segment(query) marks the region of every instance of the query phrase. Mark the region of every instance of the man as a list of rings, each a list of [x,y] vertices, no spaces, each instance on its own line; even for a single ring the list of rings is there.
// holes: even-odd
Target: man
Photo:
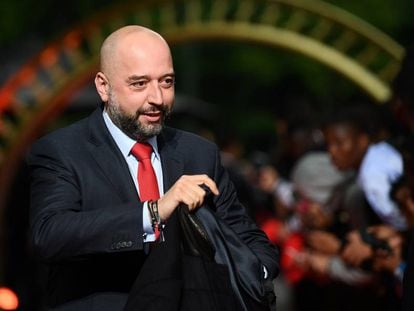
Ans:
[[[126,26],[112,33],[104,42],[101,49],[101,67],[95,78],[95,85],[103,103],[88,118],[43,137],[33,145],[28,157],[28,163],[32,173],[31,206],[31,228],[34,251],[48,264],[47,297],[48,306],[57,310],[122,310],[126,303],[130,289],[152,249],[153,242],[168,224],[180,204],[186,204],[191,212],[202,206],[207,192],[199,185],[207,186],[214,196],[215,213],[233,229],[257,256],[263,266],[263,278],[275,278],[278,268],[278,252],[246,214],[243,206],[239,203],[234,188],[220,162],[219,153],[215,145],[192,134],[163,126],[165,119],[171,111],[174,99],[174,73],[172,57],[167,43],[159,34],[140,26]],[[159,197],[144,198],[146,182],[138,181],[140,173],[145,167],[133,153],[137,142],[149,144],[151,162],[156,175]]]
[[[402,302],[402,311],[414,310],[414,301],[413,297],[414,291],[414,241],[413,237],[414,219],[414,190],[413,149],[414,143],[413,139],[414,127],[414,45],[406,48],[406,53],[398,73],[392,83],[393,96],[390,102],[391,107],[396,119],[396,123],[399,127],[399,132],[396,139],[400,148],[404,161],[404,174],[402,178],[393,190],[394,199],[398,202],[402,210],[406,216],[409,224],[408,237],[406,237],[407,250],[406,259],[406,268],[404,263],[401,270],[403,275]]]
[[[329,121],[325,127],[325,135],[327,143],[327,148],[334,164],[339,170],[346,171],[355,171],[357,174],[357,184],[362,191],[370,207],[380,221],[390,225],[399,230],[404,230],[406,227],[406,221],[396,205],[391,199],[389,195],[393,183],[402,175],[403,168],[402,155],[390,144],[381,138],[378,140],[379,133],[381,129],[379,127],[383,125],[375,110],[375,106],[371,106],[366,103],[353,104],[349,105],[338,112]]]

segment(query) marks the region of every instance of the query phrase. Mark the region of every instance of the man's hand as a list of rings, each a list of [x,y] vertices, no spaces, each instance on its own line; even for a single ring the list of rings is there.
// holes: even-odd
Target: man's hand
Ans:
[[[394,272],[402,260],[402,256],[403,238],[401,234],[397,231],[391,227],[387,225],[379,225],[368,228],[368,232],[375,235],[375,237],[381,240],[386,241],[390,248],[391,252],[381,249],[376,249],[373,261],[373,267],[374,271],[384,271]]]
[[[367,231],[372,234],[374,234],[376,238],[383,240],[387,240],[393,237],[394,236],[399,235],[399,233],[389,225],[375,225],[377,226],[373,226],[369,227]]]
[[[332,257],[328,255],[321,254],[321,253],[314,252],[310,254],[308,258],[309,268],[310,266],[310,272],[317,275],[318,276],[325,276],[328,274],[330,262]]]
[[[371,247],[366,243],[362,239],[358,230],[350,232],[347,236],[348,243],[346,245],[341,255],[344,261],[349,264],[355,266],[360,266],[364,260],[371,258],[373,255],[373,251]]]
[[[203,184],[208,187],[214,195],[218,195],[219,193],[216,183],[206,175],[182,175],[176,182],[158,201],[158,209],[160,217],[163,221],[167,220],[178,206],[182,203],[187,205],[190,211],[195,209],[203,204],[207,192],[199,186]]]
[[[387,271],[393,273],[402,261],[402,248],[403,240],[401,235],[395,235],[386,240],[392,251],[391,253],[387,253],[380,249],[375,252],[373,263],[373,267],[374,271]]]
[[[310,248],[315,251],[319,252],[323,254],[328,254],[332,255],[338,253],[341,247],[341,242],[336,236],[331,233],[323,231],[318,230],[314,230],[307,233],[306,238],[307,243]]]

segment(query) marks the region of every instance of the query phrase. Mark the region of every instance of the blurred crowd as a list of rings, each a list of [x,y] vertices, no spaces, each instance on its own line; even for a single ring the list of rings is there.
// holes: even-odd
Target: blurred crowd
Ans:
[[[279,247],[281,254],[281,274],[275,284],[280,310],[315,310],[402,310],[414,310],[413,304],[408,297],[414,289],[414,275],[409,252],[414,226],[414,170],[412,139],[414,131],[414,50],[409,50],[399,73],[392,84],[393,96],[387,104],[382,105],[361,99],[338,103],[337,108],[316,124],[304,122],[279,126],[278,139],[280,149],[271,154],[256,152],[246,158],[243,153],[243,146],[235,135],[220,133],[216,139],[222,151],[223,164],[227,167],[244,204],[274,244]]]

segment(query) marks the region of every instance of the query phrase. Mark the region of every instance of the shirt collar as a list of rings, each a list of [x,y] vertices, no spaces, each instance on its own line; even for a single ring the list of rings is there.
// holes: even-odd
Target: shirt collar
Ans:
[[[107,109],[103,109],[103,115],[104,121],[110,133],[114,139],[122,154],[126,159],[130,154],[130,152],[136,141],[132,139],[128,136],[120,129],[113,123],[106,110]],[[155,136],[148,139],[147,142],[153,147],[154,153],[157,159],[160,159],[156,137]]]

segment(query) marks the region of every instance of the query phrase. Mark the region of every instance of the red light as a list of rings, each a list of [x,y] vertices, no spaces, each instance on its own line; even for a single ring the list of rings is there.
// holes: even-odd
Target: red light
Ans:
[[[17,309],[19,304],[17,295],[10,289],[5,287],[0,287],[0,309],[3,310],[15,310]]]

